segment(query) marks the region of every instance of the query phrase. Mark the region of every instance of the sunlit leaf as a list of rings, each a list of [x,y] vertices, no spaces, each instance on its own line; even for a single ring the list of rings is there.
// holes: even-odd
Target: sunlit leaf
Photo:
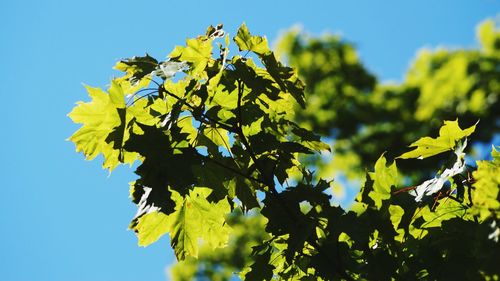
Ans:
[[[369,192],[369,195],[375,203],[375,206],[380,209],[383,200],[387,200],[391,197],[391,193],[392,187],[396,187],[398,184],[398,173],[395,161],[390,166],[386,166],[386,160],[383,154],[377,161],[375,165],[375,171],[368,174],[374,182],[373,185],[373,190]]]
[[[474,184],[475,190],[473,198],[473,205],[472,212],[478,215],[483,220],[493,216],[500,220],[500,152],[493,147],[491,154],[493,159],[491,161],[483,160],[477,162],[478,169],[473,174],[473,176],[476,181]]]
[[[137,84],[156,69],[158,65],[158,61],[152,57],[147,54],[144,56],[138,57],[136,56],[122,60],[117,63],[114,68],[127,73],[126,77],[131,83],[133,87]]]
[[[439,132],[439,137],[436,138],[426,137],[421,138],[410,145],[410,147],[415,147],[415,149],[409,152],[406,152],[398,157],[404,159],[415,158],[422,159],[451,150],[455,148],[457,142],[470,135],[475,131],[476,125],[474,125],[466,129],[461,129],[458,124],[458,120],[453,121],[445,121]]]
[[[113,81],[107,93],[98,88],[94,88],[85,86],[92,100],[87,103],[79,102],[77,105],[68,115],[75,123],[81,123],[83,126],[68,139],[76,144],[76,151],[83,152],[87,160],[92,160],[99,154],[104,155],[104,162],[103,167],[112,170],[120,163],[132,163],[138,155],[122,150],[122,147],[127,138],[126,125],[127,119],[126,114],[124,93],[119,84]]]
[[[208,202],[206,198],[210,195],[210,190],[206,188],[197,188],[189,193],[189,195],[184,198],[177,193],[173,192],[173,198],[176,203],[176,208],[174,213],[169,216],[171,220],[171,227],[170,231],[171,237],[171,243],[177,259],[182,260],[189,256],[197,257],[199,249],[199,239],[213,248],[225,246],[227,242],[231,228],[225,222],[225,217],[230,211],[230,207],[227,201],[224,199],[216,203]]]
[[[139,246],[147,246],[155,242],[162,236],[168,232],[170,228],[169,216],[159,211],[146,214],[139,219],[137,225],[133,228],[138,234],[138,240]]]
[[[212,40],[204,40],[201,38],[194,39],[190,39],[186,40],[186,47],[177,46],[169,55],[170,58],[177,60],[181,62],[187,62],[191,64],[190,73],[195,76],[200,76],[204,77],[203,73],[208,63],[211,59],[212,45]]]
[[[249,31],[246,25],[242,24],[237,33],[237,34],[234,38],[234,40],[238,46],[241,51],[251,51],[259,55],[263,55],[267,54],[271,52],[268,45],[267,38],[259,36],[252,36]]]

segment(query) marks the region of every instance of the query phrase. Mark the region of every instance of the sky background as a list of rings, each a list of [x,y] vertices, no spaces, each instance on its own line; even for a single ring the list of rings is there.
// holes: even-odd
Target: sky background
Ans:
[[[78,100],[89,100],[82,84],[105,87],[116,73],[111,69],[118,59],[148,53],[162,60],[176,45],[183,44],[185,39],[204,33],[208,25],[222,23],[232,37],[241,23],[245,21],[252,33],[266,35],[272,43],[283,30],[297,24],[316,36],[326,31],[337,33],[356,45],[363,62],[381,81],[400,80],[418,49],[425,46],[476,47],[475,28],[479,22],[500,12],[500,0],[382,1],[248,1],[238,4],[233,1],[136,1],[112,0],[62,1],[48,0],[42,1],[4,0],[0,5],[0,97],[3,120],[0,131],[0,174],[2,178],[0,213],[0,279],[5,281],[30,280],[97,280],[152,280],[169,280],[164,269],[174,261],[167,236],[147,248],[139,248],[133,232],[127,231],[128,223],[135,213],[135,207],[128,198],[128,182],[135,179],[132,168],[120,167],[111,174],[101,168],[101,160],[85,161],[83,155],[75,153],[74,145],[64,140],[79,128],[66,115]]]

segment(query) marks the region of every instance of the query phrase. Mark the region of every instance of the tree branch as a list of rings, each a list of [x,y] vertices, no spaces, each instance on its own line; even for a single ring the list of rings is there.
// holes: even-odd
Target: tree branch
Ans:
[[[239,170],[235,169],[217,161],[214,159],[207,156],[203,156],[203,158],[219,166],[228,170],[245,178],[251,180],[260,184],[267,185],[265,182],[260,179],[253,177],[250,175],[244,173]]]
[[[197,108],[186,102],[185,100],[178,96],[166,90],[163,86],[164,85],[160,85],[159,88],[159,93],[164,93],[170,96],[175,98],[186,106],[190,108],[193,114],[192,114],[195,119],[200,122],[205,124],[209,123],[213,123],[226,130],[233,133],[237,133],[234,127],[227,124],[221,122],[210,117],[203,113],[198,114],[204,119],[201,119],[197,118],[198,113],[196,115]],[[206,121],[208,120],[209,122]]]
[[[238,121],[237,124],[236,133],[239,137],[242,143],[245,147],[255,165],[259,171],[263,179],[266,184],[272,191],[276,192],[273,178],[267,178],[263,168],[260,165],[256,156],[256,155],[250,145],[248,140],[244,134],[242,128],[243,124],[242,109],[242,98],[244,90],[244,85],[242,81],[238,79],[238,88],[237,111],[237,117]]]

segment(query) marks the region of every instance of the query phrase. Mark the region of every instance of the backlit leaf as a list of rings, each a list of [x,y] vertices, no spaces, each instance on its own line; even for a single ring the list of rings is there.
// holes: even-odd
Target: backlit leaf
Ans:
[[[474,186],[476,190],[475,190],[473,198],[473,205],[472,212],[480,217],[481,221],[493,216],[500,220],[500,153],[493,146],[491,155],[493,159],[490,161],[485,160],[477,161],[478,168],[473,174],[474,179],[476,179]]]
[[[396,187],[398,183],[398,173],[395,161],[390,166],[386,166],[386,160],[383,154],[377,161],[375,165],[375,171],[368,174],[374,182],[373,185],[373,190],[369,192],[369,196],[373,199],[378,210],[382,205],[382,201],[391,198],[391,189],[393,186]]]
[[[410,145],[410,147],[415,147],[415,149],[409,152],[404,153],[398,157],[404,159],[415,158],[422,159],[451,150],[455,148],[457,142],[470,135],[474,132],[476,125],[474,125],[466,129],[461,129],[458,124],[458,120],[453,121],[445,121],[439,132],[439,137],[436,138],[426,137],[421,138]]]
[[[265,55],[272,51],[270,51],[266,37],[256,36],[252,36],[249,31],[246,25],[242,24],[238,31],[236,37],[235,35],[234,40],[238,46],[241,51],[251,51],[259,55]]]
[[[138,240],[139,246],[147,246],[155,242],[162,236],[168,232],[170,228],[169,216],[159,211],[146,214],[138,219],[138,224],[133,228],[138,234]]]
[[[199,248],[199,239],[213,248],[221,247],[227,244],[230,231],[230,227],[225,222],[225,217],[230,211],[229,203],[224,199],[216,203],[208,202],[206,198],[210,195],[211,190],[206,188],[197,188],[192,191],[184,198],[177,193],[173,192],[173,198],[176,203],[176,207],[175,212],[170,215],[171,223],[170,236],[171,234],[171,243],[178,260],[182,260],[189,256],[197,257]]]
[[[181,62],[187,62],[191,64],[190,73],[194,76],[206,77],[203,73],[208,63],[211,59],[212,45],[212,39],[207,40],[203,40],[203,38],[198,38],[194,39],[190,39],[186,40],[186,47],[177,46],[169,55],[170,58],[177,60]]]
[[[87,103],[79,102],[77,105],[68,115],[75,123],[81,123],[83,126],[68,139],[76,144],[76,151],[83,152],[87,160],[92,160],[99,154],[104,155],[104,162],[103,167],[112,170],[121,162],[126,163],[132,163],[136,158],[136,154],[122,150],[122,147],[127,138],[126,125],[127,121],[124,92],[121,87],[116,81],[112,81],[108,93],[98,88],[94,88],[85,86],[92,100]]]

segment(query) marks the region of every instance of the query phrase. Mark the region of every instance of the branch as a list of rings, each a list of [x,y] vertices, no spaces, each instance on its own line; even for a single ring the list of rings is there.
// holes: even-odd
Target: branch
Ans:
[[[193,117],[198,121],[205,124],[210,122],[211,123],[216,124],[220,127],[228,131],[233,133],[237,133],[234,127],[221,122],[210,117],[203,113],[198,114],[204,119],[199,119],[195,113],[198,109],[193,106],[180,97],[166,90],[163,86],[164,85],[160,85],[159,88],[159,93],[164,93],[170,96],[175,98],[179,101],[183,103],[183,104],[191,109],[193,113]],[[208,120],[209,122],[205,121]]]
[[[208,160],[215,164],[232,172],[245,178],[256,182],[260,184],[267,185],[265,182],[260,179],[253,177],[250,175],[244,173],[239,170],[235,169],[217,161],[215,159],[211,158],[208,156],[204,156],[202,155],[204,159]]]
[[[264,170],[260,165],[256,156],[243,132],[242,127],[243,122],[242,113],[242,108],[241,106],[243,93],[244,89],[244,85],[242,81],[238,79],[238,88],[237,111],[237,117],[238,121],[237,124],[236,133],[247,150],[252,160],[259,171],[263,179],[266,184],[265,185],[269,187],[271,191],[276,192],[274,183],[273,178],[266,178],[266,173],[265,175]]]
[[[264,179],[264,181],[258,180],[262,183],[269,187],[269,194],[277,199],[282,207],[285,211],[295,222],[299,222],[299,220],[291,210],[286,202],[280,195],[277,191],[273,179],[273,177],[266,179],[264,171],[257,161],[257,158],[250,145],[246,137],[243,133],[242,128],[242,108],[241,106],[243,93],[244,89],[244,85],[242,81],[238,79],[238,89],[237,112],[238,116],[237,135],[240,137],[241,141],[246,148],[251,158],[254,162],[261,175]],[[333,264],[335,265],[335,270],[339,273],[341,277],[347,280],[353,280],[343,269],[342,271],[342,266],[337,265],[335,259],[331,257],[326,253],[322,250],[318,243],[314,240],[308,242],[319,252],[317,253],[323,256]]]

